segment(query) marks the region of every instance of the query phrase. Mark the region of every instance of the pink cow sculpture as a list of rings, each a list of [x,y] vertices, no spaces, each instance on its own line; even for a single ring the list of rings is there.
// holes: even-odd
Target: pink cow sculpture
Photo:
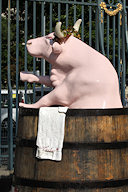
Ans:
[[[120,99],[118,79],[117,74],[114,68],[108,59],[104,56],[77,38],[76,39],[81,22],[81,19],[78,19],[72,29],[73,30],[61,31],[61,22],[56,23],[55,32],[43,37],[32,39],[27,42],[27,48],[29,53],[34,57],[43,58],[49,62],[52,66],[50,78],[49,76],[38,76],[25,72],[20,72],[20,79],[23,81],[34,82],[54,87],[54,88],[51,92],[44,96],[38,101],[36,103],[32,104],[19,103],[19,106],[29,108],[37,108],[49,106],[56,105],[66,106],[72,109],[78,108],[91,109],[119,108],[122,108],[122,104]]]

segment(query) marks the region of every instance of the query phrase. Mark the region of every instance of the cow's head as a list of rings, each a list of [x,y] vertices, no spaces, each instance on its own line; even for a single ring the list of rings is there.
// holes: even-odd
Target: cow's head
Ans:
[[[28,51],[31,55],[39,58],[43,58],[47,60],[52,53],[56,55],[60,54],[62,52],[64,44],[65,44],[68,38],[72,35],[79,38],[80,37],[78,33],[81,22],[81,19],[77,20],[72,29],[65,30],[61,31],[61,24],[63,23],[59,22],[57,23],[55,28],[55,32],[51,33],[50,34],[46,36],[33,39],[28,40],[27,43],[27,47]]]

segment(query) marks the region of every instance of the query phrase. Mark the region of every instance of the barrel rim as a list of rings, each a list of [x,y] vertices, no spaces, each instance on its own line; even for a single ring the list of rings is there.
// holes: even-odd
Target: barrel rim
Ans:
[[[64,141],[63,146],[63,150],[67,149],[70,150],[70,149],[75,150],[102,150],[119,149],[123,149],[128,148],[128,140],[124,141],[119,141],[103,142],[104,141],[100,142],[101,141],[93,142],[85,142],[87,141],[83,142],[70,142]],[[17,137],[16,140],[16,146],[23,147],[36,148],[36,138],[26,139],[19,137]]]
[[[58,189],[80,189],[93,189],[97,188],[101,189],[106,188],[114,188],[126,186],[128,185],[128,180],[127,178],[119,179],[113,179],[107,180],[109,179],[99,180],[94,180],[76,181],[56,181],[38,180],[25,178],[19,177],[15,175],[14,174],[13,181],[13,185],[18,186],[18,185],[23,186],[25,186],[37,188],[41,188]]]
[[[67,114],[66,112],[66,116],[69,116],[67,117],[72,116],[107,116],[122,115],[128,115],[128,108],[111,108],[107,109],[68,109]],[[19,110],[19,115],[22,116],[38,116],[39,112],[39,109],[26,108],[20,107]]]

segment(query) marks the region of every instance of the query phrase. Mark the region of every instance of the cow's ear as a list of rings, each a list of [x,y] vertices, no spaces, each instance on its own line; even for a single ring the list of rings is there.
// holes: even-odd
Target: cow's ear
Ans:
[[[56,54],[60,54],[62,51],[62,47],[59,43],[55,42],[54,44],[53,42],[52,49],[53,53]]]

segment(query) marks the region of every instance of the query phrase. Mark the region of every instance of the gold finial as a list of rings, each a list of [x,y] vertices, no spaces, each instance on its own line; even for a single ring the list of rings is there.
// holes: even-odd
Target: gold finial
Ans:
[[[112,11],[108,10],[105,2],[101,2],[100,6],[102,10],[103,9],[109,16],[114,16],[120,11],[122,11],[123,7],[121,3],[119,3],[117,4],[117,8],[116,9]],[[109,7],[112,8],[112,7],[113,6]]]

